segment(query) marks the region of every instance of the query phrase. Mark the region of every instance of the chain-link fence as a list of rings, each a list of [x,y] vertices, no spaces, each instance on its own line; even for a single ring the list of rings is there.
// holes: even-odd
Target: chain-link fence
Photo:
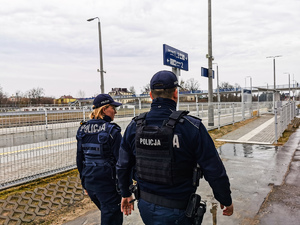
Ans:
[[[0,189],[46,176],[71,169],[76,167],[76,140],[75,136],[81,120],[88,120],[92,108],[84,106],[73,109],[60,109],[48,107],[35,111],[22,111],[6,112],[0,113]],[[219,127],[237,122],[265,113],[271,112],[273,106],[271,102],[249,103],[213,103],[214,109],[214,126],[208,127],[208,103],[182,103],[180,105],[179,110],[189,110],[191,115],[201,118],[204,125],[209,129],[214,129]],[[123,132],[133,117],[150,109],[150,104],[136,105],[130,105],[124,104],[118,111],[114,122],[121,126]],[[283,115],[287,117],[288,113]],[[283,123],[282,127],[286,126]]]

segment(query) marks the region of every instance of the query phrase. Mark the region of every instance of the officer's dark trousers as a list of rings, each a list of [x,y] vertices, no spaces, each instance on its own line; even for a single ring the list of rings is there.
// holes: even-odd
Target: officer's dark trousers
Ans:
[[[110,192],[97,192],[89,190],[87,190],[89,196],[93,202],[94,202],[101,212],[101,225],[122,225],[123,219],[123,214],[120,209],[120,205],[118,205],[121,201],[121,197],[116,191]]]
[[[141,199],[140,199],[138,203],[138,206],[142,220],[147,225],[192,225],[191,220],[185,216],[185,210],[173,209],[160,206],[150,203]]]

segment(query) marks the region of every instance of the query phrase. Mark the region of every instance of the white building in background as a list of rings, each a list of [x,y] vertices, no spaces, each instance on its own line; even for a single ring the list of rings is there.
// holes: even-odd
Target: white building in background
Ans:
[[[122,103],[122,104],[131,103],[129,102],[134,102],[134,99],[128,99],[126,98],[126,99],[124,97],[134,97],[136,96],[126,88],[112,88],[112,89],[108,94],[114,98],[118,99],[116,100]],[[125,99],[121,99],[123,98]]]

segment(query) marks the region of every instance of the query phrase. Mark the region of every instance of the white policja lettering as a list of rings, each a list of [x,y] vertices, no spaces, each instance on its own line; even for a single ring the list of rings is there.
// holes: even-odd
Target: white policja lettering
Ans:
[[[178,135],[176,134],[174,134],[173,139],[173,147],[180,148]]]
[[[158,139],[152,139],[140,138],[140,144],[144,145],[153,146],[161,146],[161,141]]]

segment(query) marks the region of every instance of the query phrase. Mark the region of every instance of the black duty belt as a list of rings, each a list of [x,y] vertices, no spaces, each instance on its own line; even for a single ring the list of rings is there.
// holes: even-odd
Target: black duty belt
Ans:
[[[180,209],[185,210],[187,206],[189,199],[185,200],[178,200],[168,199],[161,196],[146,192],[140,190],[140,198],[148,202],[161,206],[169,208]]]
[[[109,159],[105,158],[103,159],[95,159],[91,160],[91,159],[88,160],[83,162],[85,165],[90,166],[104,165],[105,163],[109,163]]]

